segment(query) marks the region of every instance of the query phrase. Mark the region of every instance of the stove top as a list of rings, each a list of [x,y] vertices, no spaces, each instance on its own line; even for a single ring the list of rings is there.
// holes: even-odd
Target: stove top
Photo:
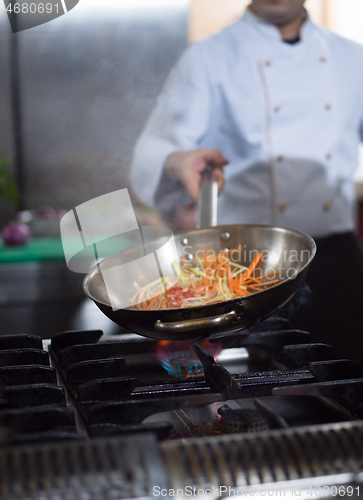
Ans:
[[[340,496],[359,497],[363,452],[363,381],[361,364],[352,361],[336,359],[332,346],[312,343],[307,332],[288,330],[265,332],[241,332],[198,344],[162,343],[133,334],[106,336],[99,330],[61,332],[47,341],[33,335],[0,336],[0,499],[59,498],[111,499],[197,496],[208,498],[248,495],[263,490],[284,492],[284,497],[295,488],[307,498]]]

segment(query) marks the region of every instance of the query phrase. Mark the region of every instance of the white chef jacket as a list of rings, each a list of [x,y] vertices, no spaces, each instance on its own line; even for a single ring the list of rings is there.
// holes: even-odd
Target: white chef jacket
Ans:
[[[152,113],[135,147],[131,179],[137,193],[147,204],[156,205],[155,195],[161,176],[165,159],[172,152],[204,148],[219,148],[230,162],[225,168],[226,183],[219,198],[218,224],[264,223],[296,228],[316,237],[353,230],[355,226],[355,191],[352,177],[358,163],[358,145],[363,136],[363,47],[312,23],[309,16],[302,26],[299,43],[291,45],[282,41],[278,28],[261,20],[247,8],[242,18],[218,33],[195,42],[188,47],[171,73]]]

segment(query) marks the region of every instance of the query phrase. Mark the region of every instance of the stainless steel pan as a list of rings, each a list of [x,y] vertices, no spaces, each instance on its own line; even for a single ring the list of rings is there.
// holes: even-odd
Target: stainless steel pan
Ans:
[[[179,309],[156,311],[128,309],[113,310],[102,276],[102,270],[116,266],[121,262],[131,261],[136,249],[131,248],[106,258],[86,275],[83,284],[84,293],[93,300],[103,313],[120,326],[147,337],[165,340],[198,340],[246,329],[273,314],[292,298],[303,282],[316,251],[315,241],[307,234],[291,229],[265,225],[230,225],[211,227],[216,225],[217,197],[217,186],[208,170],[203,177],[198,207],[198,226],[207,228],[194,230],[175,236],[176,245],[179,256],[187,254],[190,259],[203,249],[217,253],[225,249],[236,249],[233,260],[248,265],[257,251],[264,251],[264,257],[261,269],[262,273],[274,271],[281,281],[267,289],[247,296],[209,305]],[[134,293],[130,282],[130,296]]]
[[[308,271],[309,266],[316,252],[315,241],[309,236],[296,230],[266,225],[227,225],[194,230],[175,236],[178,253],[182,255],[189,254],[193,255],[204,247],[217,253],[223,248],[240,249],[240,263],[245,264],[244,257],[257,250],[266,252],[261,272],[274,269],[283,280],[267,289],[247,296],[209,305],[179,309],[156,311],[143,311],[131,309],[112,310],[102,275],[103,268],[116,266],[122,254],[123,262],[127,251],[132,256],[135,249],[131,248],[106,258],[86,275],[83,284],[83,288],[87,296],[92,299],[104,314],[120,326],[147,337],[166,340],[198,340],[233,332],[247,328],[273,314],[290,300],[300,287]],[[130,296],[134,292],[130,283]]]

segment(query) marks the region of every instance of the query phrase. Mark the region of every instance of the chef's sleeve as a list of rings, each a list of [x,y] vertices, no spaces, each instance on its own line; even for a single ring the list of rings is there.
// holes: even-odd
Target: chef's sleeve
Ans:
[[[155,194],[162,177],[164,162],[171,153],[178,151],[185,151],[197,148],[207,129],[209,121],[211,101],[211,81],[209,74],[207,60],[204,54],[202,42],[196,42],[187,48],[170,74],[158,98],[155,106],[136,144],[134,151],[131,172],[131,182],[137,195],[148,205],[155,206]]]

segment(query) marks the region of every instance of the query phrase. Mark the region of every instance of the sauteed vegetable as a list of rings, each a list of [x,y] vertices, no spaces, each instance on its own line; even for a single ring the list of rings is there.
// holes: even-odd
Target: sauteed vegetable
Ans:
[[[263,257],[263,251],[257,254],[248,266],[244,266],[231,260],[234,250],[226,250],[211,259],[207,257],[207,250],[203,247],[203,257],[196,261],[195,265],[189,265],[181,256],[181,266],[174,261],[173,268],[178,278],[177,284],[173,285],[175,278],[161,278],[141,288],[138,284],[133,283],[137,290],[131,301],[135,305],[131,307],[141,310],[154,310],[183,308],[210,304],[245,296],[262,290],[279,282],[279,279],[271,279],[276,273],[262,274],[260,267]]]

